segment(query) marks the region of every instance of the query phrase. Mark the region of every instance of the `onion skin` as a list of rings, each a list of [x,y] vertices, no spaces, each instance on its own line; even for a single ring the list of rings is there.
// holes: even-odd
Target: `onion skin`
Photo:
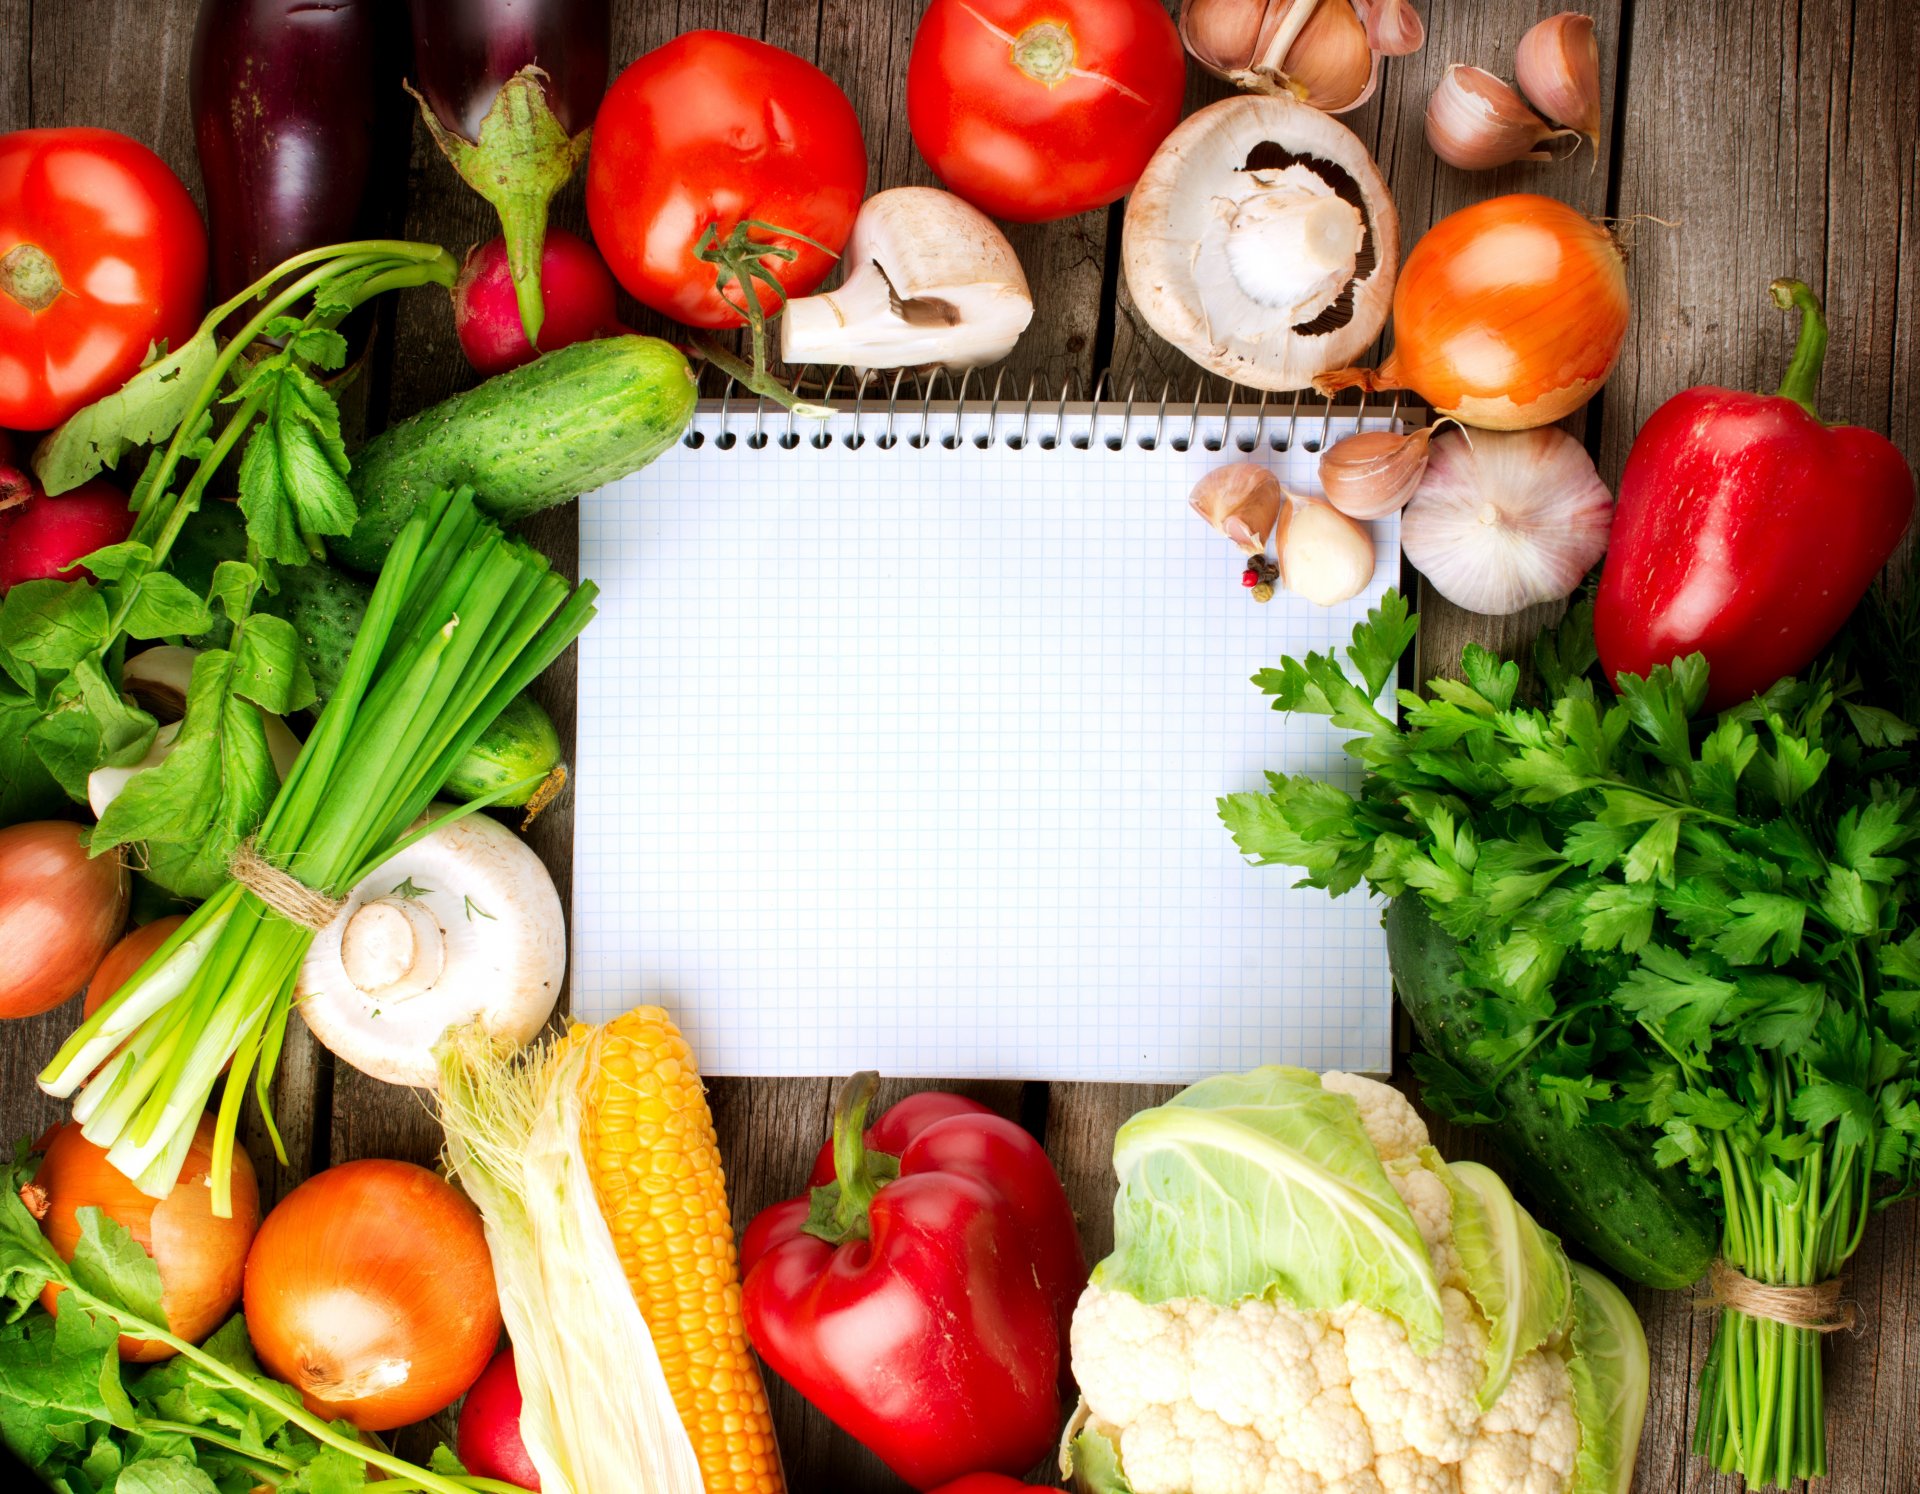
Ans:
[[[27,1018],[56,1008],[85,986],[124,927],[131,891],[130,875],[114,852],[89,860],[81,842],[82,828],[65,821],[37,821],[0,829],[0,1018]]]
[[[385,1431],[431,1417],[470,1389],[492,1358],[502,1330],[495,1281],[478,1212],[456,1189],[426,1169],[401,1161],[363,1160],[341,1164],[302,1183],[267,1216],[247,1258],[244,1293],[247,1324],[257,1355],[270,1373],[296,1387],[310,1412],[331,1419],[346,1419],[363,1431]]]
[[[240,1299],[244,1264],[259,1221],[258,1189],[251,1161],[243,1148],[235,1147],[232,1170],[232,1218],[214,1217],[209,1180],[215,1129],[213,1116],[203,1114],[178,1182],[165,1200],[150,1199],[106,1160],[106,1151],[84,1138],[76,1122],[57,1127],[33,1183],[24,1191],[29,1208],[40,1220],[42,1232],[63,1259],[71,1260],[80,1239],[78,1209],[96,1206],[123,1226],[159,1266],[167,1326],[175,1336],[198,1344],[224,1322]],[[174,1351],[164,1343],[121,1336],[118,1347],[121,1360],[144,1363],[173,1358]],[[41,1294],[42,1305],[55,1314],[61,1286],[50,1283]]]
[[[1347,369],[1320,376],[1315,387],[1327,395],[1348,388],[1413,390],[1435,410],[1465,424],[1495,430],[1527,429],[1552,423],[1584,405],[1609,377],[1623,347],[1629,314],[1624,257],[1608,230],[1558,201],[1532,194],[1512,194],[1470,206],[1436,223],[1407,258],[1394,291],[1394,350],[1377,370]]]

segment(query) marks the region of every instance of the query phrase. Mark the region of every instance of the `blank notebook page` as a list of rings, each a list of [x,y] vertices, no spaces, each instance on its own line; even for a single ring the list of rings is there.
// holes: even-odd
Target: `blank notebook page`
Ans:
[[[786,417],[768,418],[762,447],[737,406],[727,423],[703,410],[692,440],[581,502],[581,568],[604,592],[579,654],[572,1010],[595,1022],[649,1000],[668,1007],[710,1075],[837,1075],[872,1067],[894,1075],[1180,1081],[1269,1061],[1380,1072],[1390,1067],[1390,980],[1377,902],[1292,888],[1292,869],[1249,867],[1216,816],[1215,800],[1279,770],[1358,780],[1326,721],[1276,713],[1249,677],[1289,653],[1336,648],[1399,573],[1396,523],[1374,525],[1378,562],[1367,594],[1330,610],[1282,593],[1263,607],[1239,583],[1241,556],[1187,507],[1194,481],[1232,459],[1262,460],[1295,488],[1317,492],[1318,411],[1280,451],[1288,424],[1267,420],[1254,453],[1207,451],[1221,414],[1199,417],[1200,440],[1141,448],[1155,421],[1103,417],[1089,444],[1009,444],[1020,417],[961,416],[934,413],[930,443],[911,444],[921,412],[903,413],[889,450],[873,412],[830,421],[825,444],[782,445]],[[1256,434],[1244,405],[1234,420],[1235,440]]]

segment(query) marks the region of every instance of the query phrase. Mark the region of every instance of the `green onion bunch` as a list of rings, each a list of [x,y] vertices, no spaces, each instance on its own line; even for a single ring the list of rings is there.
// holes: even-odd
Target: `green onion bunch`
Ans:
[[[488,801],[476,801],[411,834],[451,771],[502,708],[562,652],[593,616],[592,584],[572,589],[537,552],[509,538],[476,511],[471,493],[463,489],[420,505],[399,536],[380,576],[339,686],[260,825],[253,848],[261,859],[323,896],[339,898],[403,846]],[[46,1092],[74,1100],[74,1117],[121,1171],[152,1196],[165,1196],[178,1176],[199,1118],[230,1062],[219,1111],[212,1181],[217,1214],[230,1213],[230,1164],[243,1097],[250,1081],[284,1162],[268,1098],[311,929],[280,915],[240,881],[230,881],[198,907],[136,974],[76,1031],[39,1077]]]

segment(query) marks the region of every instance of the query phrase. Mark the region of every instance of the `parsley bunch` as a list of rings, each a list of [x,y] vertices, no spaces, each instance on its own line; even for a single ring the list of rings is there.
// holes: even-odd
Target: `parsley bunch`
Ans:
[[[1242,850],[1259,861],[1303,867],[1304,883],[1339,894],[1364,882],[1387,897],[1416,896],[1457,942],[1488,1033],[1469,1052],[1500,1079],[1523,1072],[1569,1123],[1651,1127],[1659,1163],[1687,1168],[1722,1208],[1724,1259],[1762,1284],[1805,1287],[1837,1276],[1858,1245],[1871,1208],[1911,1189],[1920,1173],[1920,802],[1915,729],[1868,691],[1840,651],[1749,703],[1702,720],[1708,666],[1698,654],[1609,688],[1597,674],[1590,604],[1535,644],[1536,692],[1523,699],[1519,666],[1469,645],[1454,678],[1399,692],[1400,721],[1379,704],[1419,624],[1392,592],[1356,631],[1346,661],[1315,653],[1255,677],[1278,710],[1316,712],[1359,734],[1348,746],[1369,770],[1357,796],[1304,776],[1271,775],[1270,792],[1223,798],[1220,814]],[[1825,1472],[1818,1334],[1727,1310],[1704,1373],[1696,1449],[1760,1487]],[[1416,1062],[1431,1103],[1463,1120],[1492,1118],[1493,1092],[1432,1055]]]

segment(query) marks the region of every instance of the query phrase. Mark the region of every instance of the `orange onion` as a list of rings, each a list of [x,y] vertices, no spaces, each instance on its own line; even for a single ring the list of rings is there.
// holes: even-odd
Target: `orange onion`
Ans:
[[[0,831],[0,1019],[35,1016],[61,1004],[85,986],[124,926],[130,895],[130,877],[115,852],[88,859],[80,827],[64,820],[22,823]]]
[[[302,1183],[267,1216],[247,1258],[244,1297],[247,1326],[261,1364],[299,1391],[309,1411],[332,1420],[344,1418],[363,1431],[385,1431],[433,1416],[466,1392],[486,1367],[498,1344],[502,1322],[480,1215],[461,1193],[427,1169],[399,1161],[363,1160],[340,1164]]]
[[[78,1211],[93,1206],[126,1228],[133,1239],[154,1258],[159,1271],[166,1325],[175,1336],[198,1344],[227,1318],[240,1299],[245,1261],[259,1221],[258,1192],[250,1159],[242,1147],[233,1151],[231,1219],[214,1216],[209,1182],[215,1127],[213,1116],[202,1116],[177,1184],[164,1200],[150,1198],[108,1161],[106,1151],[84,1138],[77,1122],[56,1127],[34,1180],[22,1189],[22,1199],[61,1258],[71,1260],[81,1237]],[[117,1349],[123,1361],[150,1362],[172,1357],[175,1351],[163,1342],[121,1336]],[[49,1283],[42,1295],[42,1305],[55,1314],[61,1286]]]
[[[1628,318],[1624,255],[1609,230],[1558,201],[1533,194],[1513,194],[1479,203],[1444,218],[1421,239],[1403,265],[1394,293],[1394,349],[1376,370],[1352,368],[1322,374],[1314,383],[1326,395],[1348,388],[1413,390],[1437,412],[1465,424],[1504,431],[1547,425],[1585,404],[1609,377],[1623,346]]]

